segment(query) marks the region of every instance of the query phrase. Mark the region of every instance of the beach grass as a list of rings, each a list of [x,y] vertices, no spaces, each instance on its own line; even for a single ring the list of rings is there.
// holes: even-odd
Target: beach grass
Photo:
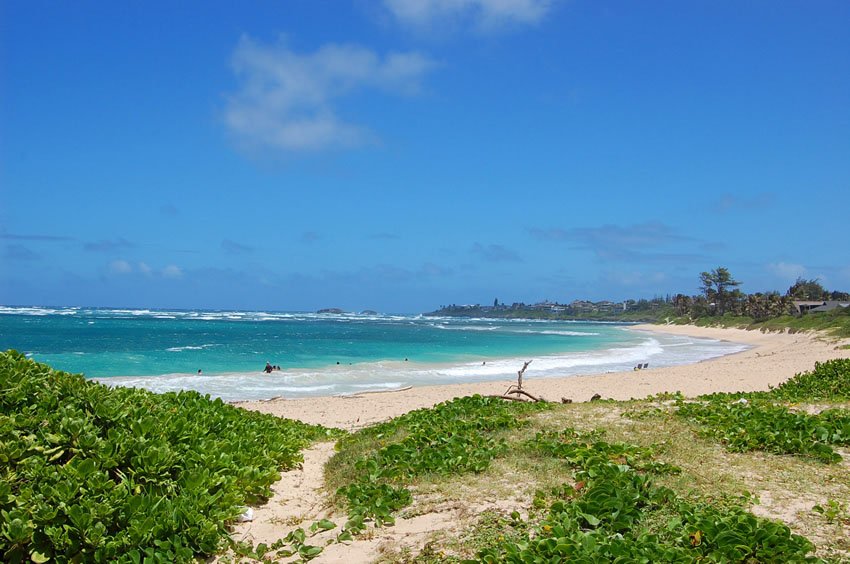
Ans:
[[[785,332],[793,333],[798,332],[819,332],[830,338],[841,339],[850,337],[850,308],[837,308],[828,312],[810,313],[800,316],[785,315],[762,321],[757,321],[751,317],[730,315],[703,317],[694,319],[683,317],[672,320],[673,323],[682,324],[691,324],[702,327],[715,327],[738,328],[754,330]]]

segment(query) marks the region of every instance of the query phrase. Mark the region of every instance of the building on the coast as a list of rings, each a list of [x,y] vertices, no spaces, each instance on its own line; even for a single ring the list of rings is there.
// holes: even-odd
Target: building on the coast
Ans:
[[[810,300],[795,300],[793,303],[799,314],[803,314],[811,312],[827,312],[839,308],[844,308],[850,306],[850,302],[846,301],[830,300],[818,300],[814,301]]]
[[[596,303],[597,311],[608,313],[614,312],[617,304],[613,302],[609,301],[602,301]]]
[[[595,311],[595,304],[589,301],[581,300],[574,300],[569,306],[576,312],[582,313],[583,312],[591,312]]]
[[[845,308],[850,306],[850,302],[832,301],[825,301],[822,305],[814,308],[809,311],[812,312],[824,312],[831,311],[838,308]]]

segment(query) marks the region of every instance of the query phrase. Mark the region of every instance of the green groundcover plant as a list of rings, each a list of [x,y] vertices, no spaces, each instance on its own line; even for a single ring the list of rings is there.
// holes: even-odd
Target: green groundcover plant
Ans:
[[[417,476],[432,474],[452,475],[471,472],[478,473],[487,469],[492,459],[505,451],[508,445],[496,435],[500,431],[518,427],[525,423],[524,416],[550,407],[545,403],[519,402],[506,402],[501,399],[476,395],[447,401],[430,408],[413,411],[384,423],[367,428],[341,440],[337,445],[340,450],[358,442],[370,441],[381,446],[377,449],[363,455],[355,461],[353,471],[348,476],[348,484],[338,489],[338,494],[346,499],[350,514],[356,518],[372,518],[377,525],[393,523],[393,513],[411,503],[412,497],[404,485]]]
[[[536,522],[524,521],[515,512],[513,526],[518,533],[504,535],[478,553],[478,559],[466,562],[502,563],[611,562],[631,563],[636,562],[800,562],[817,560],[809,555],[814,546],[806,539],[791,533],[787,526],[757,517],[738,507],[720,508],[704,503],[686,501],[667,488],[655,486],[650,475],[678,471],[675,467],[653,461],[651,450],[622,443],[607,443],[596,433],[584,434],[568,429],[560,433],[540,433],[529,444],[545,455],[561,459],[575,471],[575,484],[565,484],[549,493],[539,492],[534,506],[547,508]]]
[[[74,562],[183,562],[218,551],[227,537],[227,527],[248,506],[268,497],[281,469],[291,468],[302,461],[300,451],[317,438],[337,435],[326,429],[244,410],[193,392],[156,394],[140,389],[107,387],[29,360],[15,351],[0,352],[0,561]]]
[[[841,457],[830,445],[850,445],[850,411],[838,409],[827,410],[815,415],[790,411],[787,407],[764,403],[741,403],[734,401],[715,399],[709,402],[685,403],[679,406],[678,414],[700,424],[703,433],[718,440],[733,452],[760,450],[777,454],[789,454],[813,458],[826,463],[835,463],[841,461]]]
[[[845,401],[850,398],[850,359],[837,359],[815,364],[814,370],[799,374],[781,385],[766,392],[728,394],[720,393],[703,396],[692,402],[678,401],[677,414],[699,425],[702,433],[723,443],[729,450],[737,452],[760,450],[777,454],[788,454],[813,458],[826,463],[841,462],[841,457],[832,447],[850,445],[850,410],[838,408],[827,409],[817,414],[811,414],[790,409],[786,402]]]
[[[850,400],[850,358],[828,360],[824,362],[816,362],[813,370],[798,374],[767,393],[769,397],[776,400],[793,401],[815,401],[824,400],[843,401]]]

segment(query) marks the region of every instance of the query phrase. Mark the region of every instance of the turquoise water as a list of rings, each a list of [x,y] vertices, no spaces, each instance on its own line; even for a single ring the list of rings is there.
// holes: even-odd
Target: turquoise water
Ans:
[[[444,383],[512,379],[525,360],[533,360],[526,377],[543,377],[625,370],[639,362],[651,362],[655,366],[694,362],[743,349],[731,343],[636,332],[617,324],[440,318],[418,316],[219,311],[178,311],[70,308],[0,307],[0,349],[14,348],[57,369],[83,374],[111,384],[141,386],[157,391],[193,389],[229,400],[320,395]],[[283,369],[266,376],[261,371],[267,361]]]

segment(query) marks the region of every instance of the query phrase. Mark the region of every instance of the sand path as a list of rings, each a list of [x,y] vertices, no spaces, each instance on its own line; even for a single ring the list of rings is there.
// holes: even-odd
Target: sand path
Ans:
[[[323,480],[325,463],[334,455],[334,442],[318,443],[303,452],[304,461],[301,467],[280,473],[282,478],[272,486],[273,495],[269,502],[261,507],[253,508],[253,521],[237,523],[231,536],[235,541],[246,541],[255,546],[264,543],[269,546],[299,527],[307,531],[313,522],[323,519],[329,519],[337,524],[337,528],[310,536],[305,542],[310,545],[324,547],[323,551],[313,562],[337,563],[370,562],[379,557],[382,552],[390,547],[394,550],[404,547],[415,549],[422,546],[434,532],[446,530],[457,524],[465,509],[451,504],[426,514],[406,519],[398,518],[395,526],[369,529],[352,541],[339,543],[334,540],[348,518],[343,514],[334,514],[327,504]],[[294,556],[280,562],[298,562],[301,558]]]

